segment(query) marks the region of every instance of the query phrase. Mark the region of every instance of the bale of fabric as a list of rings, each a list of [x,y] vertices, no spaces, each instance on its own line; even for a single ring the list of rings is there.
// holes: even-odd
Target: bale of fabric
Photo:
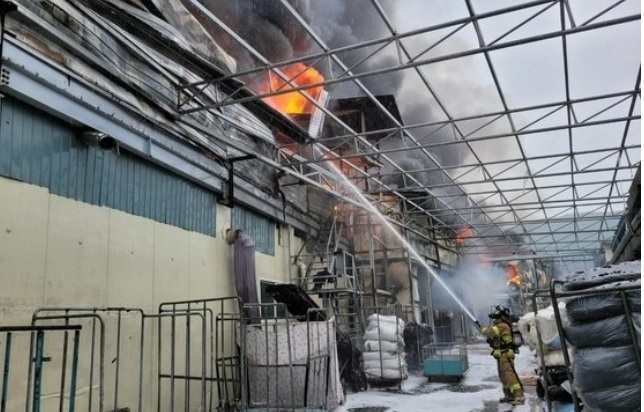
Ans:
[[[598,292],[597,294],[572,297],[567,300],[566,305],[567,314],[571,321],[580,322],[599,320],[608,318],[625,313],[624,303],[620,291],[615,291],[601,292],[610,288],[637,287],[637,290],[629,290],[624,292],[629,310],[633,313],[641,313],[641,279],[632,280],[611,282],[595,287]]]
[[[591,269],[584,271],[580,271],[568,276],[564,285],[564,290],[571,291],[583,290],[603,285],[608,283],[626,281],[632,281],[641,279],[641,260],[626,262]]]
[[[595,412],[630,411],[640,410],[641,392],[641,373],[637,364],[636,351],[639,352],[641,344],[639,311],[634,313],[633,306],[639,306],[639,296],[638,291],[641,280],[641,261],[632,261],[577,273],[569,277],[563,288],[570,291],[594,292],[580,297],[571,297],[567,300],[577,320],[564,328],[565,338],[575,345],[573,371],[575,389],[584,403],[584,407]],[[617,297],[621,301],[621,294],[606,290],[617,285],[631,285],[635,292],[627,297],[627,306],[631,306],[628,311],[617,303]],[[592,307],[598,303],[603,310]]]
[[[577,349],[575,361],[573,365],[573,374],[576,388],[582,392],[588,392],[595,391],[614,386],[628,385],[641,380],[641,376],[633,346],[622,346],[620,347],[605,347]]]
[[[584,348],[595,347],[618,346],[627,345],[632,343],[631,328],[634,330],[638,344],[641,340],[640,330],[641,326],[640,314],[636,313],[631,316],[620,315],[598,321],[582,322],[573,322],[564,329],[567,340],[578,349]]]

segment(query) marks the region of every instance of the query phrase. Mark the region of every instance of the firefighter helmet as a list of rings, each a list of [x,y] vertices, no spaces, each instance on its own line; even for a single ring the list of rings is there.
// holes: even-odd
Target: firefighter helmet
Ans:
[[[502,305],[497,305],[495,308],[496,310],[500,312],[502,316],[509,317],[510,313],[510,309]]]
[[[503,317],[509,318],[510,312],[510,311],[507,307],[500,305],[495,306],[495,311],[489,314],[488,317],[492,319],[499,319]]]

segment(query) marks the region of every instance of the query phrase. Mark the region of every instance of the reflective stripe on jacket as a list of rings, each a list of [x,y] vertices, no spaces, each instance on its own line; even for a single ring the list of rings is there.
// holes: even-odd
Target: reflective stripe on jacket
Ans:
[[[512,348],[513,337],[510,325],[504,322],[499,322],[498,324],[491,327],[481,327],[481,333],[488,338],[488,342],[493,349],[492,354],[495,358],[504,355],[514,357],[514,351]]]

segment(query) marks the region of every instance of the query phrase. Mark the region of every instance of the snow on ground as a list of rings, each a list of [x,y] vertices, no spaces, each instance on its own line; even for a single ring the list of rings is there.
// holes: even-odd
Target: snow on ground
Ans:
[[[469,369],[466,373],[464,379],[456,383],[431,383],[417,371],[403,383],[401,391],[371,389],[365,392],[348,394],[345,404],[335,409],[335,412],[408,412],[424,411],[441,412],[491,412],[511,410],[515,412],[533,412],[540,411],[538,399],[535,392],[534,379],[528,379],[535,376],[535,361],[534,352],[530,352],[527,347],[522,348],[516,359],[517,374],[523,379],[526,392],[526,404],[511,408],[509,404],[499,404],[498,400],[503,396],[496,368],[496,361],[490,355],[490,347],[482,342],[468,344]]]

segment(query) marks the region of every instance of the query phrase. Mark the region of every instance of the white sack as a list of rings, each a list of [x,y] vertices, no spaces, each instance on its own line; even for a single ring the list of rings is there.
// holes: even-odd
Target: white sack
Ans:
[[[402,333],[397,333],[394,327],[384,328],[379,328],[367,329],[364,334],[363,337],[365,341],[384,341],[397,343],[403,343]]]
[[[386,323],[391,324],[397,324],[399,328],[405,329],[404,328],[405,325],[403,320],[398,318],[393,315],[389,316],[383,315],[373,314],[369,316],[368,321],[369,324],[382,325]]]
[[[396,369],[395,370],[391,369],[382,369],[378,368],[370,369],[365,369],[365,373],[368,379],[407,379],[408,373],[405,366],[402,370]]]
[[[559,334],[556,322],[553,305],[538,311],[536,317],[536,326],[538,329],[543,343],[547,345],[552,343],[555,339],[559,338]],[[559,302],[558,306],[562,321],[563,327],[566,327],[569,323],[566,313],[565,302]]]
[[[404,359],[398,359],[394,358],[394,359],[383,360],[382,362],[379,360],[364,361],[363,366],[364,371],[376,369],[391,370],[399,371],[402,368],[406,368],[406,364]]]
[[[396,352],[376,351],[372,351],[370,352],[363,352],[363,358],[364,362],[373,361],[379,362],[382,361],[396,360],[397,361],[402,359],[404,364],[405,352],[400,353]]]
[[[565,361],[564,357],[563,350],[560,349],[544,354],[544,360],[545,366],[565,366]],[[568,347],[568,353],[571,364],[575,363],[574,362],[574,358],[573,354],[574,352],[572,347]],[[536,358],[538,367],[542,367],[541,357],[537,356]]]
[[[392,352],[400,352],[404,351],[404,345],[401,338],[401,342],[393,342],[385,341],[369,340],[364,342],[364,351],[380,351],[380,350]]]

